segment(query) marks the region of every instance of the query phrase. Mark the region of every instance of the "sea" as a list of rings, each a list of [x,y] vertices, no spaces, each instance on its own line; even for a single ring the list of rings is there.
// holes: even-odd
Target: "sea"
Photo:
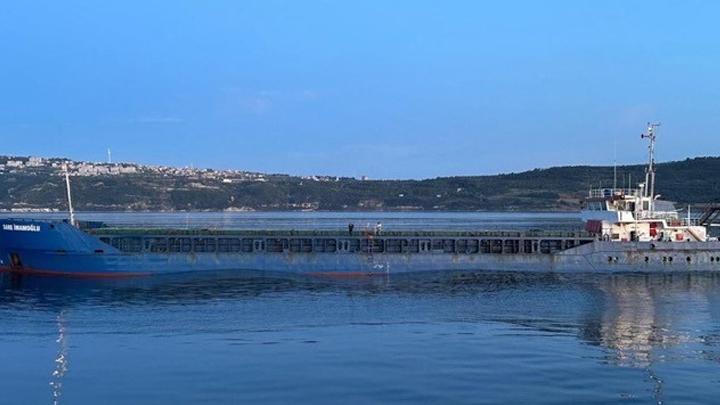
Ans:
[[[720,276],[709,274],[675,274],[571,275],[482,272],[399,278],[387,277],[359,280],[252,278],[231,272],[118,280],[78,280],[55,277],[0,276],[0,404],[231,404],[250,403],[373,404],[377,403],[440,404],[607,404],[704,404],[720,402]],[[118,224],[243,229],[342,229],[352,222],[358,230],[381,222],[384,229],[571,229],[581,224],[577,213],[249,213],[78,213],[79,218]],[[34,216],[58,216],[62,214],[28,214]]]

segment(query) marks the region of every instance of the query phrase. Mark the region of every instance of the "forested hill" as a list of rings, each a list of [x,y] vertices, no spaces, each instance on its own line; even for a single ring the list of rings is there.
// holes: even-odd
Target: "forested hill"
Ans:
[[[75,208],[80,210],[375,210],[576,210],[589,187],[611,186],[613,181],[613,168],[582,166],[560,167],[500,175],[451,177],[422,180],[364,180],[330,177],[301,177],[234,171],[223,171],[141,166],[132,164],[98,164],[49,159],[18,157],[0,157],[0,209],[65,209],[64,185],[61,168],[63,164],[69,163],[72,179]],[[657,192],[667,199],[682,203],[701,203],[720,200],[720,157],[703,157],[659,164],[657,173]],[[629,174],[636,184],[644,175],[644,166],[618,166],[618,183],[621,187]]]

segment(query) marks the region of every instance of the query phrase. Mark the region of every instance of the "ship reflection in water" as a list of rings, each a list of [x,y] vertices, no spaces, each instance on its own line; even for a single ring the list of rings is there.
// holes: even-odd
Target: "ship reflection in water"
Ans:
[[[653,349],[676,345],[689,341],[694,338],[686,332],[676,329],[682,322],[683,318],[697,316],[693,312],[685,310],[689,302],[694,306],[702,302],[702,292],[693,283],[681,282],[681,288],[671,280],[663,279],[658,283],[651,279],[641,278],[630,279],[620,278],[598,286],[606,295],[606,306],[598,335],[598,343],[613,350],[611,353],[618,365],[637,367],[648,367],[653,361]],[[675,305],[672,309],[662,305],[661,301],[678,294],[683,295],[683,300],[674,299]]]
[[[58,349],[55,361],[55,367],[51,375],[50,388],[51,386],[52,401],[53,405],[59,404],[62,394],[62,389],[63,379],[68,369],[68,347],[64,315],[63,311],[61,311],[57,318],[58,337],[55,342],[57,343]]]
[[[383,278],[360,281],[263,279],[217,274],[212,276],[93,282],[88,281],[3,276],[0,280],[0,310],[5,332],[0,338],[0,387],[12,403],[29,402],[71,403],[213,402],[251,401],[284,402],[299,400],[331,402],[344,392],[361,401],[434,399],[438,402],[564,401],[570,394],[575,400],[604,402],[618,400],[705,402],[720,394],[717,376],[720,356],[720,276],[698,274],[672,275],[563,276],[508,274],[458,274],[424,278]],[[68,368],[70,356],[75,356],[72,369]]]
[[[710,348],[717,340],[718,327],[720,280],[717,276],[709,276],[676,275],[660,277],[616,277],[599,284],[599,288],[605,295],[605,305],[596,342],[612,350],[617,365],[636,367],[647,367],[655,361],[664,361],[663,349],[686,344],[699,344]]]
[[[604,306],[599,323],[587,325],[583,336],[589,343],[608,348],[607,361],[618,366],[637,368],[646,371],[648,381],[654,385],[653,396],[657,404],[664,403],[664,375],[656,370],[666,368],[675,362],[692,360],[695,356],[706,357],[716,367],[718,347],[713,343],[718,341],[718,323],[717,300],[720,287],[717,276],[655,276],[613,277],[598,283],[598,287],[604,294]]]

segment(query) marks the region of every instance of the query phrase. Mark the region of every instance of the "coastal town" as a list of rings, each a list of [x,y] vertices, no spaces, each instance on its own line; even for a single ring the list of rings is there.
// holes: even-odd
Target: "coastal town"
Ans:
[[[94,162],[76,161],[60,158],[0,156],[0,174],[9,174],[41,172],[59,175],[63,175],[66,167],[69,174],[74,177],[111,176],[140,174],[173,177],[179,177],[218,181],[228,184],[243,182],[267,182],[269,177],[282,175],[270,175],[255,172],[236,170],[221,170],[205,168],[163,166],[159,165],[145,165],[133,163]],[[324,182],[339,181],[340,177],[330,176],[299,176],[303,180]]]
[[[228,211],[280,210],[315,210],[322,206],[318,198],[302,196],[297,192],[289,192],[298,196],[297,200],[278,201],[270,196],[279,185],[291,185],[300,189],[313,184],[335,184],[346,179],[333,176],[293,176],[282,174],[268,174],[248,171],[187,167],[177,167],[120,162],[98,162],[76,161],[65,158],[55,158],[12,156],[0,156],[0,212],[52,212],[64,209],[62,177],[67,172],[80,196],[79,207],[86,210],[141,210],[218,209]],[[188,206],[189,200],[206,200],[201,209],[193,203]],[[242,192],[247,187],[255,187],[253,193]],[[373,205],[363,200],[360,207]],[[267,197],[258,200],[258,195]]]
[[[66,166],[72,182],[77,210],[94,211],[254,211],[334,211],[409,211],[432,210],[472,211],[487,210],[518,211],[578,211],[590,185],[613,185],[613,174],[616,170],[619,178],[640,178],[645,173],[642,165],[612,167],[571,166],[532,170],[526,172],[479,176],[463,176],[413,180],[370,180],[365,177],[272,174],[248,171],[154,165],[120,162],[88,162],[59,158],[0,156],[0,211],[26,212],[65,209],[64,175]],[[701,210],[706,203],[720,199],[713,174],[720,170],[720,157],[700,157],[682,161],[659,163],[657,172],[663,180],[661,194],[683,206],[693,204],[697,206],[693,211]]]

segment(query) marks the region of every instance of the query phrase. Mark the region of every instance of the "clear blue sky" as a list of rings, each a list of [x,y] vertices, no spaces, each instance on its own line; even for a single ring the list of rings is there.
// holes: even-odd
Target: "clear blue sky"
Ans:
[[[59,156],[102,161],[109,146],[116,160],[304,174],[367,175],[373,178],[415,178],[514,171],[551,165],[612,163],[615,142],[619,162],[642,162],[646,150],[639,136],[648,120],[662,121],[658,154],[660,161],[720,153],[720,24],[720,2],[706,1],[355,1],[179,1],[52,1],[5,1],[0,12],[0,154]]]

